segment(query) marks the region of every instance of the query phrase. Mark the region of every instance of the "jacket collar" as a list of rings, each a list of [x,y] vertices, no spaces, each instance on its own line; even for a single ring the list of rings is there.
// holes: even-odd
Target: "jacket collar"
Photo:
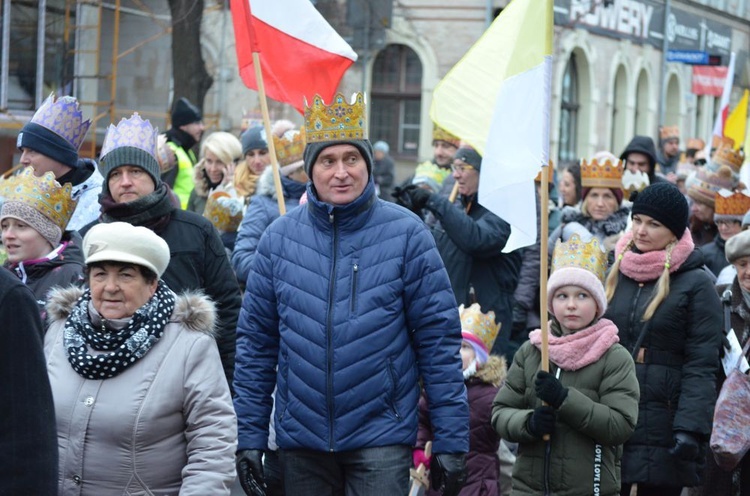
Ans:
[[[329,226],[326,228],[331,228],[333,224],[332,221],[336,221],[340,229],[347,230],[355,230],[361,227],[365,222],[368,216],[367,214],[377,201],[372,175],[371,175],[363,192],[359,197],[349,204],[338,206],[328,203],[320,201],[317,196],[317,193],[311,181],[307,183],[308,211],[314,222],[320,227]]]

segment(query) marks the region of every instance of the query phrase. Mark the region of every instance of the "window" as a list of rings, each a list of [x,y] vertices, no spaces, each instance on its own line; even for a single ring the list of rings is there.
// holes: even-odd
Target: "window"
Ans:
[[[577,137],[578,113],[580,108],[579,97],[579,85],[575,54],[571,54],[563,76],[562,83],[561,111],[560,122],[560,137],[559,160],[560,163],[577,160]]]
[[[374,63],[372,81],[372,99],[369,137],[372,142],[383,140],[390,144],[393,156],[417,156],[419,142],[421,110],[422,65],[416,53],[405,45],[392,44],[388,46],[377,55]]]
[[[617,155],[625,146],[629,138],[629,134],[626,129],[627,107],[627,76],[624,66],[620,65],[617,69],[613,88],[612,123],[610,141],[610,151]]]

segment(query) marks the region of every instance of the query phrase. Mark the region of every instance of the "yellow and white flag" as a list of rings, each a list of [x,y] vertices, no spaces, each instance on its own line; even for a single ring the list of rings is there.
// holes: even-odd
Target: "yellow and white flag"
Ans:
[[[480,203],[512,226],[512,234],[503,252],[507,252],[535,243],[537,234],[534,184],[533,180],[543,165],[548,165],[550,119],[553,19],[553,0],[512,0],[482,36],[435,88],[430,116],[435,123],[470,144],[483,156],[478,194]]]
[[[734,140],[734,148],[737,150],[743,147],[746,135],[748,115],[748,96],[750,91],[745,89],[742,97],[733,111],[728,116],[724,125],[724,136]],[[747,147],[745,148],[746,156],[748,153]]]

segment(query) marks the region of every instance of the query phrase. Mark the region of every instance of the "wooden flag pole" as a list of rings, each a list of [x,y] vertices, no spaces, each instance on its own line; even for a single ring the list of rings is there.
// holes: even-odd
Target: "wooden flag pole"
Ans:
[[[541,171],[540,206],[540,306],[540,316],[542,344],[541,349],[541,367],[543,371],[549,372],[549,356],[547,306],[548,253],[548,240],[549,234],[548,230],[549,214],[548,210],[549,194],[549,164],[544,164]]]
[[[280,215],[284,215],[286,213],[283,193],[280,176],[279,167],[272,134],[269,114],[262,73],[259,54],[256,50],[252,52],[255,75],[258,86],[259,97],[269,153],[271,157],[273,176],[279,211]]]
[[[449,197],[449,202],[452,203],[454,202],[457,196],[458,192],[458,188],[459,186],[457,182],[454,185]]]
[[[548,240],[549,236],[548,227],[549,179],[549,164],[543,164],[541,171],[540,204],[540,307],[541,351],[541,370],[549,373],[549,355],[547,305],[548,259]],[[542,438],[546,441],[550,440],[549,434],[545,434]]]

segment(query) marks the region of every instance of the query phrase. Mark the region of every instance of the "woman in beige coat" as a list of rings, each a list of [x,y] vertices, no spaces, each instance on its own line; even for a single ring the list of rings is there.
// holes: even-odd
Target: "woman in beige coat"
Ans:
[[[45,337],[45,356],[55,404],[59,452],[58,495],[228,495],[235,476],[236,418],[212,331],[215,318],[214,304],[198,293],[176,296],[159,278],[169,263],[169,249],[163,240],[148,229],[120,222],[94,226],[83,240],[87,271],[88,289],[68,288],[54,291],[47,306],[52,323]]]

